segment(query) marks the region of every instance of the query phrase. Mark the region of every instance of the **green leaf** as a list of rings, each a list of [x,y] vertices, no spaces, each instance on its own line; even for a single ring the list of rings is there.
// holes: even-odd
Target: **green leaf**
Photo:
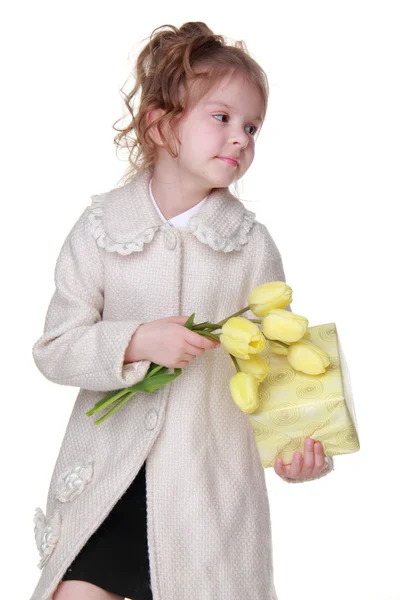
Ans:
[[[192,314],[188,319],[184,325],[186,328],[190,329],[192,328],[195,315],[195,313],[192,313]]]
[[[159,375],[155,375],[149,378],[146,378],[136,384],[138,390],[149,392],[154,391],[176,379],[181,373],[183,369],[174,369],[174,373],[167,373]]]
[[[111,398],[119,392],[121,390],[114,390],[109,392],[108,391],[107,395],[100,399],[94,406],[97,407],[101,406],[104,402]]]
[[[199,328],[205,325],[210,325],[212,324],[208,321],[204,321],[206,322],[199,323],[195,325],[194,324],[194,328]]]

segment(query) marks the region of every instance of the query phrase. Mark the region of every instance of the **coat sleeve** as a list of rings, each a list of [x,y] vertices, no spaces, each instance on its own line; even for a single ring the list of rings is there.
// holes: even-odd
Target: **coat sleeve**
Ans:
[[[261,225],[264,238],[263,252],[259,254],[263,257],[262,258],[258,276],[258,282],[254,285],[257,285],[271,281],[284,281],[286,284],[286,278],[281,255],[272,237],[265,226]],[[325,457],[325,463],[324,467],[318,476],[311,478],[304,478],[294,479],[280,476],[285,482],[292,483],[301,483],[314,480],[319,479],[334,470],[334,463],[332,457]],[[291,304],[285,309],[292,311]]]
[[[89,230],[87,217],[91,207],[87,207],[73,227],[63,244],[56,262],[54,277],[56,288],[50,302],[46,315],[43,334],[35,343],[32,349],[33,359],[40,372],[49,380],[62,385],[77,386],[92,391],[111,391],[131,386],[144,378],[152,361],[144,360],[123,364],[125,352],[132,336],[142,322],[134,319],[120,320],[102,320],[104,301],[103,266],[101,251]]]
[[[256,278],[253,282],[253,286],[252,287],[273,281],[286,281],[281,255],[278,248],[266,226],[258,222],[261,233],[261,252],[257,248],[257,253],[260,258],[256,273]],[[291,305],[287,305],[286,310],[292,311]]]

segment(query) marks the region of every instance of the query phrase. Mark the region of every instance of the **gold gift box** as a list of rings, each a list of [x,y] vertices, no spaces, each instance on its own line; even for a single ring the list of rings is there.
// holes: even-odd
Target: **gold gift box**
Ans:
[[[304,455],[304,441],[307,436],[321,442],[326,456],[331,456],[356,452],[360,449],[354,404],[351,389],[350,375],[337,332],[335,322],[307,328],[309,333],[305,337],[329,354],[331,363],[322,375],[308,375],[293,369],[288,362],[286,356],[273,353],[268,346],[260,353],[266,360],[269,365],[269,374],[259,385],[260,404],[258,409],[249,415],[263,467],[272,467],[277,457],[282,458],[284,464],[291,464],[294,452],[299,451]]]

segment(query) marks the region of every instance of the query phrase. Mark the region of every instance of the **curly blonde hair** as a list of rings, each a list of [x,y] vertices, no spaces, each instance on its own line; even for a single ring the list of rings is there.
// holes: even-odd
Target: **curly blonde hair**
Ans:
[[[224,37],[216,34],[203,22],[187,22],[179,28],[172,25],[162,25],[153,31],[146,46],[140,51],[136,61],[135,84],[127,95],[120,88],[128,114],[123,116],[113,124],[113,129],[119,132],[113,139],[118,149],[127,148],[129,152],[129,165],[122,179],[124,184],[132,180],[138,172],[154,165],[157,151],[157,147],[149,132],[151,127],[157,127],[165,148],[173,157],[177,156],[163,132],[165,128],[172,133],[172,141],[180,143],[173,128],[180,118],[223,78],[230,75],[239,74],[248,82],[254,84],[261,94],[263,105],[262,119],[264,120],[267,109],[269,90],[267,75],[255,60],[249,55],[246,45],[243,41],[237,41],[232,45],[228,45]],[[149,111],[160,108],[166,112],[149,124],[146,118]],[[119,130],[115,125],[127,116],[130,122]],[[135,115],[135,102],[139,106]]]

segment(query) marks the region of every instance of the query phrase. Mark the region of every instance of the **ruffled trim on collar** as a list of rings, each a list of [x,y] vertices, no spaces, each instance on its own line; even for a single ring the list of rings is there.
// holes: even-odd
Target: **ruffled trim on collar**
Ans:
[[[122,255],[126,255],[136,251],[142,251],[145,243],[151,242],[159,226],[153,226],[147,229],[128,242],[117,242],[112,239],[107,232],[104,226],[103,211],[104,203],[107,198],[108,193],[92,196],[92,204],[88,216],[89,228],[99,247],[103,248],[109,252],[117,252]]]
[[[246,210],[240,227],[233,237],[226,237],[219,235],[217,231],[205,225],[197,215],[195,215],[188,221],[188,228],[198,240],[205,244],[208,244],[213,250],[220,251],[229,252],[233,250],[239,251],[243,245],[247,243],[248,234],[254,223],[256,214],[245,209]]]

